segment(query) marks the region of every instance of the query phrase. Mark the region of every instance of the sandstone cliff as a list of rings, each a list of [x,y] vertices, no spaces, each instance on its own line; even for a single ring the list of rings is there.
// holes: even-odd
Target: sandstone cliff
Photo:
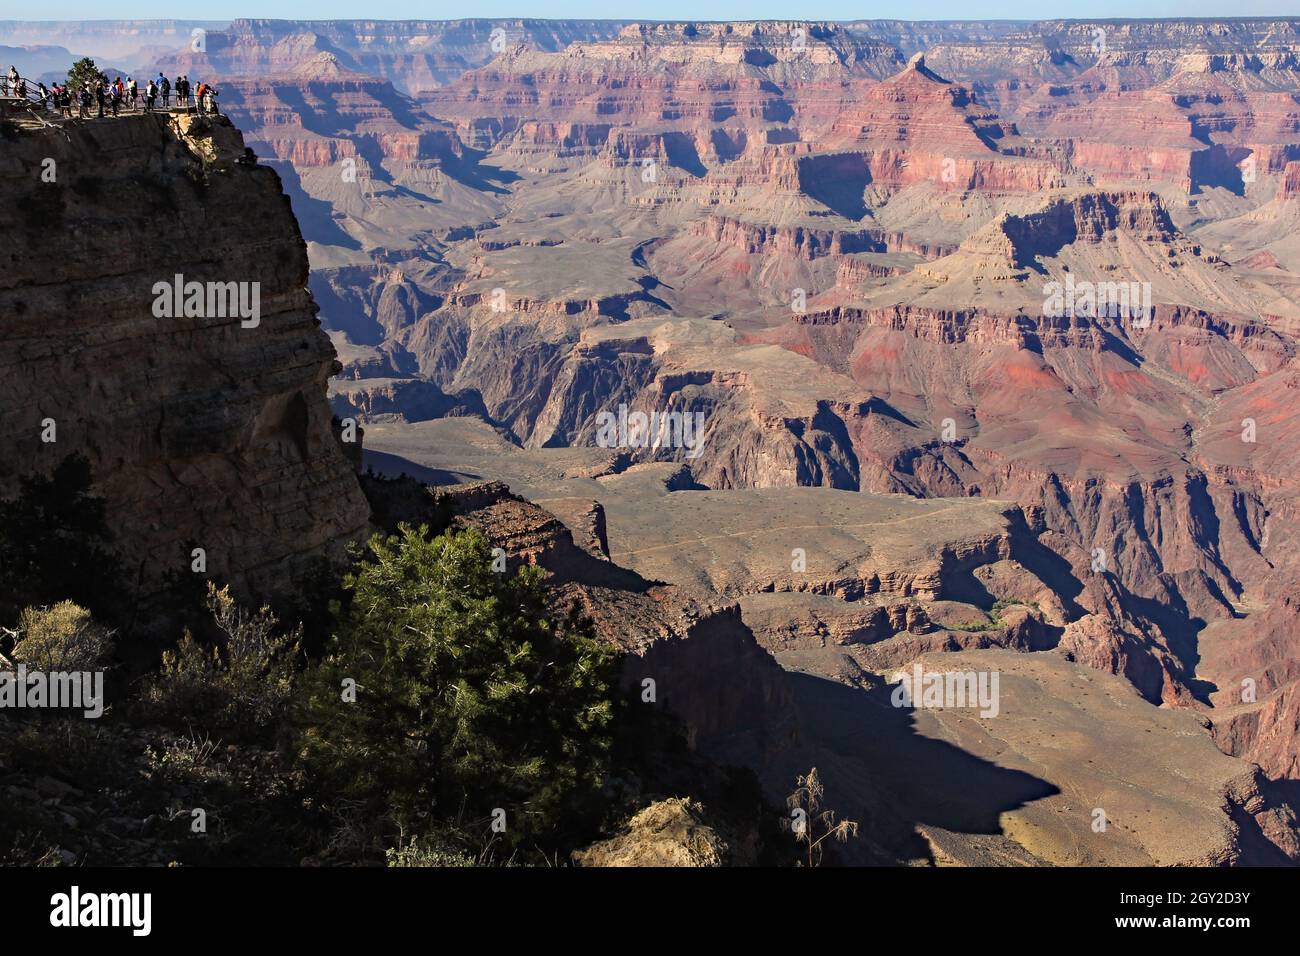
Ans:
[[[168,573],[192,574],[195,548],[203,548],[207,575],[258,598],[283,592],[306,565],[364,531],[369,513],[351,465],[335,436],[324,390],[337,365],[307,286],[308,265],[304,243],[276,173],[251,159],[237,130],[222,118],[136,115],[53,128],[10,129],[0,144],[0,317],[0,429],[7,439],[0,461],[0,488],[9,493],[20,476],[47,472],[71,453],[88,457],[125,574],[141,599],[158,594]],[[175,313],[175,277],[204,284],[203,304]],[[245,309],[228,308],[241,294]]]

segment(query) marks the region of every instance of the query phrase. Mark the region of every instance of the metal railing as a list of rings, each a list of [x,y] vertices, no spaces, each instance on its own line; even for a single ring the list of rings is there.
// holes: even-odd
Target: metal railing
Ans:
[[[0,117],[7,117],[11,112],[16,111],[29,113],[44,125],[52,125],[42,113],[47,112],[53,97],[47,90],[43,97],[41,93],[42,88],[39,83],[20,76],[15,78],[8,74],[0,74]]]
[[[8,74],[0,74],[0,98],[29,102],[38,104],[42,102],[40,94],[40,84],[27,78],[19,77],[16,80]]]
[[[8,74],[0,74],[0,118],[16,110],[30,114],[44,125],[52,125],[48,120],[62,118],[88,118],[99,113],[99,103],[95,100],[84,107],[77,92],[68,91],[66,105],[58,104],[53,90],[46,89],[42,96],[42,84],[20,76],[16,80]],[[127,93],[120,102],[118,113],[171,112],[218,114],[219,110],[215,94],[209,91],[201,99],[191,92],[183,105],[174,90],[170,93],[168,105],[149,107],[146,101],[145,91],[138,88],[136,100],[132,102]],[[106,99],[103,116],[109,119],[111,107]]]

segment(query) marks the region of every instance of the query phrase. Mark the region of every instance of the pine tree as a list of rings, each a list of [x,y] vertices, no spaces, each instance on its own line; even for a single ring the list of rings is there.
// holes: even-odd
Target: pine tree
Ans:
[[[97,80],[108,81],[106,75],[98,69],[94,60],[89,57],[84,57],[72,65],[68,73],[68,85],[74,91],[80,90],[85,84],[93,88]]]
[[[405,833],[434,830],[487,835],[496,809],[506,811],[506,830],[492,836],[510,846],[555,845],[568,819],[576,819],[606,777],[612,743],[617,658],[574,613],[561,623],[550,619],[541,569],[526,566],[513,575],[492,571],[493,555],[487,540],[475,530],[432,537],[426,527],[401,526],[398,535],[371,540],[369,557],[346,582],[351,600],[325,659],[309,679],[302,751],[312,769],[346,797],[381,807]]]

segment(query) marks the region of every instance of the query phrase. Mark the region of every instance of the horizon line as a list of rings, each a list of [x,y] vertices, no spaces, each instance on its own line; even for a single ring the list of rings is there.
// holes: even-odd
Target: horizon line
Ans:
[[[660,18],[656,17],[543,17],[518,15],[478,17],[440,18],[381,17],[298,18],[241,16],[215,19],[160,17],[92,17],[0,19],[0,24],[55,23],[211,23],[230,24],[241,21],[254,22],[311,23],[466,23],[510,20],[561,23],[584,23],[597,22],[630,24],[647,23],[831,23],[841,24],[900,22],[946,24],[981,23],[1136,23],[1140,22],[1163,23],[1197,21],[1300,21],[1300,14],[1254,15],[1227,15],[1213,16],[1091,17],[1056,17],[1034,18],[1011,17],[925,18],[904,17],[852,18],[803,17],[727,18],[712,19],[689,17]]]

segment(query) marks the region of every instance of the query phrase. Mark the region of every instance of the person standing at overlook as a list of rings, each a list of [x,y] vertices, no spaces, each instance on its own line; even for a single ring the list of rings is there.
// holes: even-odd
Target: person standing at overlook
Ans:
[[[162,103],[163,109],[169,109],[170,105],[169,102],[171,86],[169,81],[161,71],[160,72],[156,84]]]

